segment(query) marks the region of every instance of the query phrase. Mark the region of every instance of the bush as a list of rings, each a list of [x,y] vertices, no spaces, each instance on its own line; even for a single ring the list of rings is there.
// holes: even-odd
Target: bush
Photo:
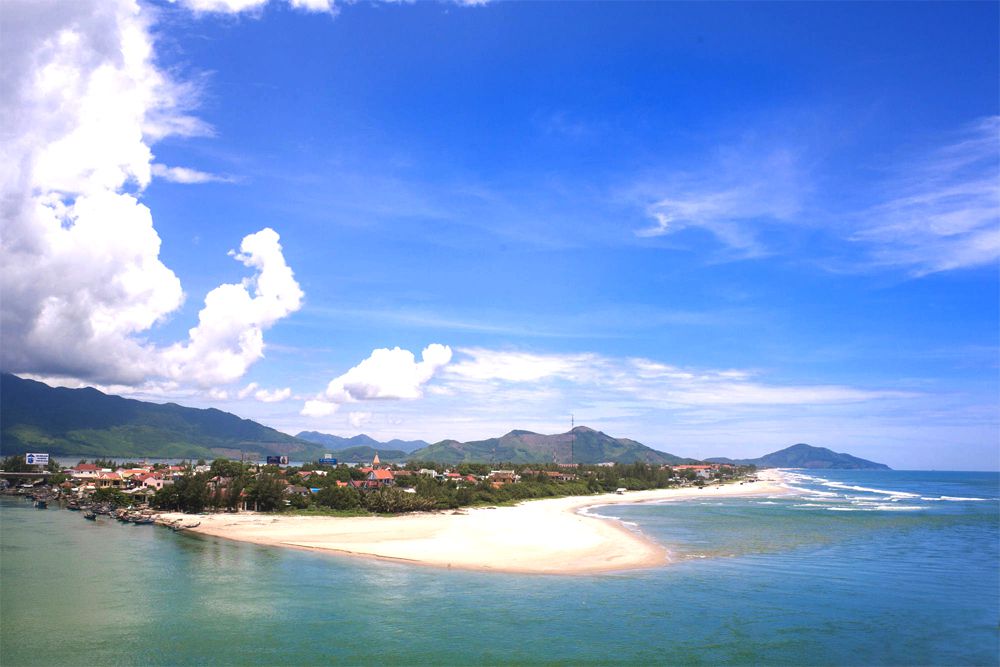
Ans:
[[[436,504],[434,500],[409,493],[393,487],[384,487],[375,491],[364,494],[362,500],[364,507],[370,511],[380,513],[397,513],[413,511],[424,511],[433,509]]]

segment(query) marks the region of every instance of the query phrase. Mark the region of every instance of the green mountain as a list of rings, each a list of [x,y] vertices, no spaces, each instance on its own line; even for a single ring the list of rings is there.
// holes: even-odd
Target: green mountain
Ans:
[[[55,387],[3,373],[0,377],[0,451],[5,455],[36,451],[59,455],[95,457],[206,458],[223,456],[239,457],[242,450],[247,456],[286,455],[298,459],[310,459],[322,454],[322,448],[246,419],[215,409],[199,409],[184,407],[173,403],[157,404],[105,394],[93,388],[73,389]]]
[[[330,451],[356,447],[366,446],[379,451],[399,450],[406,453],[428,446],[427,442],[421,440],[407,441],[396,439],[386,442],[380,442],[365,434],[357,435],[349,438],[313,431],[302,431],[295,436],[296,438],[330,448]]]
[[[711,458],[706,461],[721,463],[735,463],[745,465],[755,465],[759,467],[782,468],[835,469],[856,469],[889,470],[889,466],[859,458],[848,454],[834,452],[827,448],[811,446],[805,443],[800,443],[755,459],[742,459],[736,460],[724,458]]]
[[[622,438],[615,438],[581,425],[564,434],[545,435],[521,430],[512,431],[502,437],[464,443],[453,440],[445,440],[414,451],[408,459],[450,464],[465,462],[500,463],[597,463],[610,461],[628,463],[640,461],[662,464],[674,464],[693,461],[655,450],[633,440]]]

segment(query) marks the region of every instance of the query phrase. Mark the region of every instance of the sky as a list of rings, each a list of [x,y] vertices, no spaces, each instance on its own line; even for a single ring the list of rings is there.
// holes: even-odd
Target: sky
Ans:
[[[354,2],[323,0],[7,0],[0,15],[0,144],[3,228],[0,368],[52,384],[88,387],[145,400],[222,409],[292,434],[305,430],[388,439],[483,439],[519,429],[555,434],[581,424],[682,456],[755,457],[801,441],[909,469],[999,469],[1000,454],[1000,6],[996,3],[672,3]]]

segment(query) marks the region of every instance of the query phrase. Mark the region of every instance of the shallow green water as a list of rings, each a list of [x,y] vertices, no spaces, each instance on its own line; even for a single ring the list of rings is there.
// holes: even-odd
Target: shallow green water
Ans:
[[[647,571],[587,577],[524,576],[447,571],[261,547],[173,533],[160,527],[84,521],[77,512],[32,509],[25,501],[0,499],[0,665],[386,664],[636,664],[997,664],[1000,615],[1000,532],[997,525],[996,476],[913,479],[914,473],[885,473],[859,480],[856,472],[832,482],[917,494],[882,503],[877,494],[838,489],[836,498],[808,492],[831,493],[830,481],[802,480],[803,494],[797,498],[714,501],[605,508],[673,549],[677,564]],[[922,501],[921,497],[977,497],[968,502]]]

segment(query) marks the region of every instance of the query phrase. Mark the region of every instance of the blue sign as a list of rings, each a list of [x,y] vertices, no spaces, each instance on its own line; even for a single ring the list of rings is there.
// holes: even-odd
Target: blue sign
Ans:
[[[335,458],[320,458],[318,461],[319,464],[328,465],[337,465],[338,460]]]
[[[25,463],[29,465],[47,465],[49,462],[49,453],[25,453]]]

